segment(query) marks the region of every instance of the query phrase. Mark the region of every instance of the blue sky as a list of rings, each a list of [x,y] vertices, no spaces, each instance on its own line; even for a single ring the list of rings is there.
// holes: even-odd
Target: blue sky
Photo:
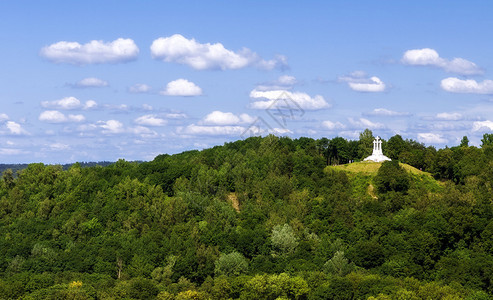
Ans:
[[[0,163],[22,163],[27,162],[66,163],[78,161],[151,160],[158,154],[205,148],[254,135],[271,133],[293,137],[306,136],[316,138],[341,136],[353,140],[366,128],[387,139],[396,134],[438,147],[457,145],[464,134],[477,146],[484,133],[493,131],[493,41],[491,37],[493,3],[485,1],[257,1],[119,1],[0,1]]]

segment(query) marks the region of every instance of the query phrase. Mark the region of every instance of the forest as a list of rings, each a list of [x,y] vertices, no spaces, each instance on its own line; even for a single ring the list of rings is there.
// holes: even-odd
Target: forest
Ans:
[[[147,162],[130,162],[123,160],[107,165],[83,166],[77,163],[65,168],[60,165],[31,164],[20,170],[5,169],[0,180],[0,299],[270,299],[274,300],[297,299],[492,299],[493,293],[493,134],[485,134],[480,147],[470,146],[467,137],[463,137],[460,145],[438,149],[395,135],[383,142],[383,152],[393,161],[384,163],[374,172],[344,171],[340,165],[365,167],[368,163],[359,162],[372,152],[373,133],[367,129],[361,133],[358,140],[347,140],[340,137],[315,139],[304,137],[294,139],[276,136],[252,137],[199,151],[189,151],[173,155],[162,154]]]

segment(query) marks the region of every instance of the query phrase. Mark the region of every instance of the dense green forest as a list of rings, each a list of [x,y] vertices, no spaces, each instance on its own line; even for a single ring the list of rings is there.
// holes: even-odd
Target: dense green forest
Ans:
[[[253,137],[200,151],[189,151],[174,155],[159,155],[151,162],[129,162],[122,160],[108,166],[84,167],[76,163],[66,170],[56,165],[32,164],[16,172],[6,169],[0,181],[0,299],[331,299],[491,299],[493,291],[493,135],[485,134],[481,147],[469,146],[466,136],[458,146],[438,150],[395,135],[383,143],[384,154],[392,158],[373,173],[343,171],[333,166],[361,160],[372,152],[372,131],[364,130],[358,140],[349,141],[343,138],[323,139],[275,137]]]

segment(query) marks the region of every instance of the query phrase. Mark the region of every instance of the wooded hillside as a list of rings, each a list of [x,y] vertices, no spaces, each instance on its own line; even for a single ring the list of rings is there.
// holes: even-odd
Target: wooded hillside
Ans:
[[[150,162],[128,162],[121,160],[109,166],[82,167],[78,163],[65,170],[60,166],[32,164],[17,173],[4,171],[0,185],[0,299],[489,299],[493,294],[493,147],[485,141],[480,148],[463,145],[438,150],[395,135],[383,144],[384,153],[395,161],[383,163],[376,173],[354,173],[326,166],[360,160],[371,153],[373,136],[367,129],[356,142],[340,138],[315,140],[310,138],[254,137],[200,151],[191,151],[173,155],[160,155]],[[428,173],[411,173],[398,164],[397,160]]]

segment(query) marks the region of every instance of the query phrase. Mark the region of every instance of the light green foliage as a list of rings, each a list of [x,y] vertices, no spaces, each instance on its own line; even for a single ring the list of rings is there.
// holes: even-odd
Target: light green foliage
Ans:
[[[288,224],[282,225],[277,225],[273,228],[271,236],[271,241],[275,251],[281,254],[287,255],[293,252],[296,248],[298,244],[298,240],[294,232],[292,227]]]
[[[248,262],[245,258],[241,253],[235,251],[231,253],[227,254],[221,254],[215,263],[215,267],[214,272],[216,275],[237,276],[244,273],[248,270]]]
[[[290,277],[287,273],[282,273],[278,275],[256,275],[245,284],[244,292],[241,295],[240,299],[255,299],[262,300],[275,299],[279,297],[282,297],[290,299],[304,299],[309,291],[306,281],[300,277]]]
[[[354,270],[355,269],[354,265],[349,263],[348,258],[347,260],[344,256],[344,252],[342,251],[336,251],[333,257],[325,263],[323,268],[326,273],[340,276],[344,276],[348,274]]]

